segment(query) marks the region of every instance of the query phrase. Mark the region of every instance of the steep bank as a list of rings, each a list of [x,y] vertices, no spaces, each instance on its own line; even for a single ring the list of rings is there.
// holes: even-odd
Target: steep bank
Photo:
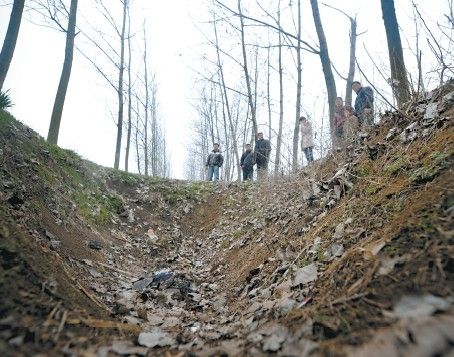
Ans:
[[[1,284],[0,349],[9,355],[40,353],[50,354],[121,355],[248,355],[388,355],[445,355],[453,349],[453,226],[454,202],[452,172],[454,146],[453,111],[454,92],[450,83],[425,101],[415,104],[407,114],[386,113],[380,125],[358,138],[358,142],[292,177],[280,178],[268,183],[224,186],[145,178],[99,167],[70,152],[46,144],[39,136],[4,113],[0,114],[1,169],[0,214]]]

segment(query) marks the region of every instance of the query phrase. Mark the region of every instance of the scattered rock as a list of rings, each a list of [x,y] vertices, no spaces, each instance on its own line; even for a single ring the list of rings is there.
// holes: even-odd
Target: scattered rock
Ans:
[[[344,253],[344,248],[342,244],[337,243],[333,243],[327,248],[323,255],[326,260],[329,260],[335,257],[341,257]]]
[[[9,204],[16,208],[19,207],[25,203],[23,196],[23,195],[20,194],[16,192],[7,200]]]
[[[97,250],[101,250],[102,249],[102,245],[100,241],[96,240],[90,240],[88,244],[88,247],[91,249]]]
[[[298,287],[296,286],[307,284],[316,280],[317,276],[317,268],[315,264],[316,263],[311,264],[299,269],[296,271],[294,280],[292,284],[292,287]]]
[[[152,241],[156,241],[158,238],[153,229],[151,227],[147,232],[146,234],[148,238]]]
[[[393,311],[393,315],[399,318],[411,318],[423,316],[429,316],[433,314],[438,311],[447,311],[453,302],[453,298],[443,298],[435,296],[431,294],[427,294],[423,295],[407,295],[402,297],[394,306]]]
[[[144,332],[140,333],[138,339],[138,343],[143,346],[151,348],[158,347],[172,346],[176,341],[166,333],[159,329],[154,329],[149,332]]]

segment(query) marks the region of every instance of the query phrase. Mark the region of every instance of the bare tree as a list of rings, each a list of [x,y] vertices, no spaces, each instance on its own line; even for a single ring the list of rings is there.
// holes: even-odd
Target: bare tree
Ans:
[[[325,7],[326,6],[337,11],[345,16],[349,19],[350,23],[350,30],[349,35],[350,39],[349,66],[348,73],[346,78],[341,77],[346,80],[345,103],[346,106],[352,106],[352,85],[355,73],[356,46],[357,36],[358,38],[357,29],[357,23],[356,16],[352,17],[342,10],[324,3]]]
[[[389,58],[391,70],[391,83],[398,107],[401,108],[404,103],[410,100],[410,91],[404,59],[401,41],[394,3],[394,0],[381,0],[382,13],[386,32],[388,46]]]
[[[123,93],[124,79],[125,57],[125,35],[127,14],[128,10],[128,6],[129,0],[122,0],[123,8],[123,16],[120,35],[120,60],[118,78],[118,88],[117,92],[118,98],[118,109],[117,130],[117,134],[115,154],[114,168],[117,169],[119,168],[121,149],[123,127],[124,91]]]
[[[236,161],[237,167],[237,178],[239,182],[241,180],[240,161],[238,151],[238,147],[235,127],[233,121],[229,100],[222,63],[220,53],[219,42],[217,29],[216,20],[213,22],[216,45],[217,65],[218,65],[220,80],[221,86],[222,84],[223,99],[225,103],[224,107],[227,115],[226,116],[229,124],[234,153]]]
[[[149,175],[149,167],[148,144],[148,127],[149,111],[148,111],[150,99],[149,88],[148,72],[147,47],[146,35],[145,24],[143,31],[144,41],[144,51],[143,55],[144,77],[145,100],[143,106],[145,116],[144,123],[144,136],[143,140],[144,162],[145,166],[144,167],[144,172],[145,176]]]
[[[324,75],[325,81],[328,97],[330,125],[331,139],[333,136],[333,119],[335,108],[335,100],[337,96],[336,84],[332,70],[332,66],[331,61],[329,54],[327,42],[325,34],[323,28],[322,24],[317,0],[310,0],[313,16],[315,26],[317,34],[319,41],[319,46],[320,48],[319,55],[321,62]]]
[[[243,67],[245,78],[247,88],[248,98],[251,114],[251,118],[253,125],[253,133],[254,137],[257,134],[258,130],[256,116],[256,109],[253,97],[251,86],[251,82],[248,68],[246,47],[245,42],[244,19],[242,14],[241,1],[242,0],[238,0],[238,10],[240,22],[241,28],[240,26],[241,41],[243,60]]]
[[[62,116],[66,95],[71,73],[74,49],[74,41],[76,34],[76,24],[78,0],[71,0],[70,8],[68,16],[68,25],[66,31],[66,39],[64,63],[54,103],[47,139],[48,143],[57,144]],[[60,0],[59,4],[53,3],[53,6],[65,6]]]
[[[279,121],[278,132],[276,142],[275,172],[275,174],[278,174],[280,166],[281,158],[282,134],[283,132],[283,124],[284,112],[283,103],[284,99],[283,84],[283,73],[282,50],[282,35],[280,31],[278,33],[278,61],[279,83]],[[278,0],[278,27],[281,27],[281,7],[281,0]]]
[[[301,115],[301,100],[302,74],[301,51],[301,0],[298,0],[297,5],[297,35],[298,39],[296,48],[297,56],[297,80],[296,103],[295,120],[293,138],[292,166],[292,170],[296,171],[298,167],[299,138],[299,119]]]
[[[122,17],[120,21],[116,20],[112,15],[111,9],[114,5],[109,1],[109,8],[103,0],[95,0],[100,16],[105,22],[108,29],[114,33],[119,42],[119,52],[118,50],[107,35],[98,27],[102,25],[100,20],[93,24],[88,24],[89,30],[80,32],[85,36],[85,38],[97,51],[99,55],[87,55],[84,50],[79,52],[93,65],[96,70],[107,82],[117,95],[118,106],[116,123],[117,129],[117,135],[115,149],[114,169],[119,169],[123,130],[124,112],[124,81],[125,59],[126,26],[128,9],[132,0],[117,0],[121,7],[121,11]],[[115,79],[112,75],[112,68],[117,71]],[[91,30],[94,34],[88,32]]]
[[[129,170],[129,158],[131,141],[132,127],[132,85],[133,87],[132,80],[132,51],[131,40],[132,42],[131,33],[131,26],[130,9],[128,9],[128,34],[127,38],[128,42],[128,65],[127,69],[128,77],[128,122],[126,142],[125,159],[125,171],[128,172]]]
[[[6,34],[0,55],[0,91],[2,88],[8,71],[12,60],[18,36],[23,12],[25,0],[14,0],[13,6],[7,30]]]

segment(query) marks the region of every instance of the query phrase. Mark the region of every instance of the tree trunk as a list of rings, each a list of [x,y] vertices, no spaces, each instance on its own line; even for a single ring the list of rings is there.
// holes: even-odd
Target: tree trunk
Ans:
[[[157,168],[158,154],[157,156],[158,149],[157,144],[158,146],[157,133],[157,105],[156,88],[152,88],[151,103],[150,111],[151,125],[151,162],[152,176],[157,176],[158,172],[157,173]]]
[[[330,125],[331,141],[333,141],[334,129],[334,125],[333,120],[335,108],[335,100],[337,96],[336,86],[334,76],[332,71],[331,62],[330,58],[326,39],[321,21],[317,0],[310,0],[311,5],[312,9],[313,17],[316,30],[319,41],[319,45],[320,49],[319,54],[325,79],[325,82],[328,96],[329,112],[329,121]]]
[[[66,42],[64,63],[53,108],[47,139],[48,142],[52,144],[57,144],[58,140],[60,126],[66,95],[71,73],[73,58],[75,33],[77,12],[78,0],[71,0],[68,22],[68,27],[66,33]]]
[[[241,172],[240,161],[238,152],[238,148],[235,129],[232,120],[232,116],[230,108],[224,74],[222,65],[220,55],[219,45],[216,24],[214,21],[214,28],[216,43],[217,60],[218,64],[220,79],[221,84],[225,102],[225,108],[227,112],[227,118],[229,121],[230,129],[232,138],[233,148],[234,153],[237,165],[237,180],[241,182]]]
[[[143,147],[144,153],[144,176],[148,176],[149,157],[148,156],[148,118],[149,96],[148,70],[147,61],[147,53],[146,32],[144,26],[144,54],[143,58],[144,64],[144,76],[145,96],[144,111],[145,115],[144,128],[144,149]]]
[[[301,0],[298,0],[298,36],[298,43],[296,48],[297,52],[297,83],[296,106],[295,121],[293,137],[292,165],[292,171],[294,172],[298,169],[299,133],[299,122],[301,106],[301,93],[302,79],[301,50]]]
[[[251,119],[253,124],[253,128],[254,136],[258,133],[258,129],[256,117],[256,109],[254,103],[251,86],[249,73],[248,68],[245,41],[244,24],[244,20],[242,14],[241,4],[241,0],[238,0],[238,8],[241,27],[240,29],[241,33],[242,54],[243,56],[243,68],[247,87],[248,95],[248,102],[250,107],[251,113]]]
[[[272,116],[271,101],[270,80],[271,75],[270,72],[271,68],[270,57],[270,48],[268,48],[267,51],[267,99],[268,119],[268,138],[271,142],[272,134]]]
[[[410,100],[410,93],[403,53],[401,41],[396,14],[394,4],[394,0],[381,0],[381,6],[388,44],[388,48],[391,71],[391,83],[398,107],[401,108],[404,103]]]
[[[275,173],[278,174],[280,168],[281,156],[282,137],[283,127],[283,120],[284,116],[283,103],[284,96],[283,91],[283,76],[282,53],[282,36],[281,32],[278,33],[279,39],[278,53],[279,89],[279,124],[276,145]],[[280,28],[280,7],[281,1],[279,0],[278,9],[278,25]]]
[[[121,33],[120,38],[120,61],[119,68],[118,91],[117,89],[118,97],[118,113],[117,134],[115,156],[114,168],[119,169],[120,158],[121,150],[121,146],[123,127],[123,117],[124,95],[123,91],[124,79],[124,75],[125,39],[126,19],[128,4],[128,0],[123,0],[123,20]]]
[[[137,107],[136,112],[136,124],[135,137],[136,155],[137,163],[138,173],[141,174],[141,162],[140,158],[139,141],[139,126],[140,108],[140,104],[138,98],[136,98],[136,103]]]
[[[0,55],[0,90],[2,89],[10,64],[12,60],[13,55],[19,32],[22,17],[24,6],[25,0],[14,0],[12,11],[3,46]]]
[[[128,11],[128,124],[126,144],[125,161],[125,171],[128,172],[129,170],[129,164],[130,146],[131,142],[132,120],[132,83],[131,68],[132,60],[131,37],[131,20]]]
[[[351,26],[350,33],[350,50],[349,65],[349,69],[347,77],[346,91],[345,98],[345,106],[352,106],[352,84],[354,79],[355,71],[356,46],[357,30],[357,24],[356,19],[350,17]]]

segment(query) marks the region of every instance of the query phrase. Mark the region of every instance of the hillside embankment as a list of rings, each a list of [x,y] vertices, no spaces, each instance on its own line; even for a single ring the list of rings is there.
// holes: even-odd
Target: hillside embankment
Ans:
[[[379,123],[343,149],[289,177],[280,177],[268,182],[224,185],[148,178],[100,167],[82,159],[72,152],[47,144],[42,138],[5,112],[0,112],[0,349],[4,355],[159,356],[345,356],[447,356],[453,354],[454,338],[453,165],[454,139],[453,121],[454,85],[449,83],[425,99],[411,105],[405,113],[387,112]]]

